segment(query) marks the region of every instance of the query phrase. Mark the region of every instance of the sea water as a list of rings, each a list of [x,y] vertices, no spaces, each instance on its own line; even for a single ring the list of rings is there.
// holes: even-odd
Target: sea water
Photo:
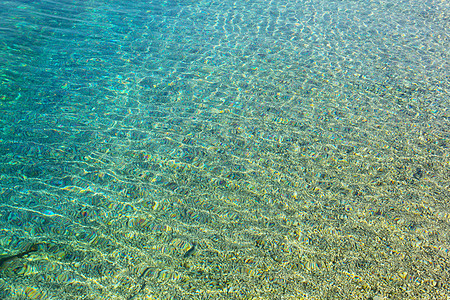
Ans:
[[[450,295],[449,120],[449,6],[446,1],[392,0],[293,0],[191,1],[12,0],[0,2],[0,190],[0,299],[448,299]]]

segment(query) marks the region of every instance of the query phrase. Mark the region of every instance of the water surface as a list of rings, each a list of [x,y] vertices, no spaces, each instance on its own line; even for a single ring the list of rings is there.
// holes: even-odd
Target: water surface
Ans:
[[[449,120],[449,7],[445,1],[326,1],[237,1],[31,1],[1,1],[0,7],[0,253],[7,257],[37,246],[38,250],[4,264],[0,271],[0,299],[447,299],[450,295]]]

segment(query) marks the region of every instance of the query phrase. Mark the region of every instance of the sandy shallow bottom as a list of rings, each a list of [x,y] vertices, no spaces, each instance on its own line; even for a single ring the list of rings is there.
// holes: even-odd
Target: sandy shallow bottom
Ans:
[[[450,298],[449,118],[448,55],[448,7],[442,2],[338,1],[252,1],[234,2],[158,1],[139,3],[68,2],[11,1],[0,4],[0,53],[3,66],[0,72],[0,299],[442,299]]]

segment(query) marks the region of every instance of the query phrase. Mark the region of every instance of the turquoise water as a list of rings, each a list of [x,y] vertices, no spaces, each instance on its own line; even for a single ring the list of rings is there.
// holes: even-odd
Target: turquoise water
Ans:
[[[0,260],[0,299],[445,299],[450,299],[450,195],[449,6],[446,1],[323,1],[101,1],[0,1]]]

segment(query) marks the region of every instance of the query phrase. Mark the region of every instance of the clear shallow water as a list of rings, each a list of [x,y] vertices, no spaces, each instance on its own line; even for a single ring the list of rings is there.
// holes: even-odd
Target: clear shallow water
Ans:
[[[445,299],[449,298],[449,89],[448,82],[449,4],[438,1],[270,1],[214,2],[180,1],[112,1],[3,1],[0,5],[0,130],[0,251],[4,256],[18,254],[34,245],[39,250],[1,265],[0,297],[6,299]]]

